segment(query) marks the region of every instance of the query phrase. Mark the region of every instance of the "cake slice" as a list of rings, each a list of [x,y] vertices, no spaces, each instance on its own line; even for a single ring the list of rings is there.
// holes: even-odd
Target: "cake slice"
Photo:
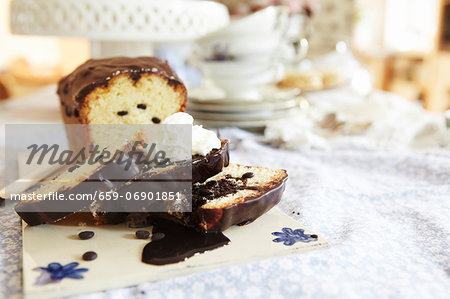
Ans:
[[[223,231],[233,225],[242,225],[250,223],[268,211],[280,201],[285,187],[285,183],[288,176],[285,170],[274,170],[269,168],[252,166],[247,166],[236,164],[231,164],[221,172],[202,183],[194,184],[192,192],[192,213],[172,213],[170,215],[163,215],[160,213],[154,216],[163,217],[169,216],[173,220],[189,226],[196,226],[205,231]]]
[[[124,163],[120,163],[115,159],[108,163],[102,163],[98,162],[93,164],[71,165],[64,168],[60,173],[50,180],[44,183],[35,190],[28,192],[35,194],[35,200],[20,201],[15,207],[15,211],[29,225],[36,225],[55,222],[77,212],[82,211],[88,212],[95,209],[95,197],[100,192],[115,191],[128,181],[137,176],[140,172],[140,166],[133,162],[128,166]],[[93,200],[67,200],[78,195],[81,196],[89,197]],[[58,193],[63,195],[66,200],[56,200],[52,200],[51,196]],[[113,213],[107,218],[116,219],[119,214]],[[107,216],[103,215],[98,215],[99,219]],[[39,195],[43,199],[37,199]]]

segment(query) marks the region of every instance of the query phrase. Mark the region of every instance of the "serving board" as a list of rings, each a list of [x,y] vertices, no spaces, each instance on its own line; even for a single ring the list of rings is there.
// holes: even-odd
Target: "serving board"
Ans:
[[[242,263],[279,256],[304,253],[308,251],[328,247],[328,242],[319,235],[311,237],[312,232],[278,209],[274,208],[251,224],[232,227],[223,233],[231,240],[230,244],[190,258],[183,262],[161,266],[152,265],[141,262],[142,250],[149,240],[135,239],[136,228],[129,228],[126,224],[116,225],[92,226],[69,219],[56,224],[31,227],[23,222],[23,274],[24,294],[26,298],[55,298],[135,285],[146,282],[156,281]],[[59,263],[63,266],[74,262],[79,263],[73,270],[85,268],[84,272],[77,272],[82,278],[76,279],[68,277],[60,279],[50,279],[50,271],[39,268],[52,263]],[[80,240],[77,235],[82,230],[93,230],[96,236],[88,240]],[[90,261],[83,261],[81,257],[85,251],[95,251],[98,255],[97,259]],[[145,229],[151,231],[151,226]]]

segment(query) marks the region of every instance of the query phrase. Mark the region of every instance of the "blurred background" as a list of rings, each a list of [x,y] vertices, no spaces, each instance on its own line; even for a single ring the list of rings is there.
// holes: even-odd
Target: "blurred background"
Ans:
[[[344,66],[340,64],[343,52],[370,74],[369,82],[358,82],[359,87],[368,85],[372,88],[394,92],[432,111],[444,111],[450,108],[450,0],[287,0],[283,1],[267,0],[229,0],[221,2],[227,6],[232,22],[272,5],[283,5],[288,7],[289,25],[284,37],[289,47],[280,52],[284,67],[282,76],[277,76],[280,86],[297,87],[304,90],[325,88],[347,82],[352,75],[345,74]],[[78,65],[90,57],[108,56],[104,53],[122,54],[119,50],[111,50],[115,45],[109,45],[109,50],[98,51],[99,42],[94,42],[92,36],[70,36],[46,30],[45,25],[36,24],[36,28],[29,29],[30,14],[23,14],[24,6],[15,7],[14,14],[11,13],[11,0],[0,0],[0,98],[5,100],[9,98],[19,98],[58,81],[60,77],[70,72]],[[212,57],[197,53],[211,46],[205,39],[192,48],[189,41],[179,42],[171,40],[162,42],[146,51],[122,52],[130,55],[146,53],[167,59],[177,70],[193,89],[202,82],[205,66],[196,68],[199,60],[210,61],[233,60],[235,53],[227,53],[227,48],[214,45]],[[57,18],[62,25],[71,16],[65,15],[46,15],[48,19]],[[206,64],[206,68],[214,80],[214,66]],[[102,14],[91,16],[96,23],[101,23]],[[72,7],[73,14],[80,13],[79,18],[88,17]],[[29,10],[39,14],[39,8],[30,6]],[[217,80],[219,86],[226,90],[226,83]],[[195,67],[182,69],[186,61]],[[11,33],[11,23],[15,24],[14,30],[16,34]],[[208,13],[208,8],[203,8],[203,13]],[[210,33],[208,38],[215,39]],[[123,50],[123,45],[116,46]]]

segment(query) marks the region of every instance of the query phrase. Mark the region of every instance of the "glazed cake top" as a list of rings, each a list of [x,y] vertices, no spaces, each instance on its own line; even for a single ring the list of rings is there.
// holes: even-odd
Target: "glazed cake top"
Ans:
[[[183,83],[182,82],[168,64],[154,57],[138,57],[134,58],[126,57],[114,57],[102,59],[90,59],[78,67],[71,73],[59,80],[57,92],[63,105],[75,106],[75,108],[80,108],[85,97],[98,86],[107,86],[110,80],[119,75],[126,73],[136,82],[140,79],[141,74],[150,73],[158,74],[167,78],[170,84],[178,85]]]

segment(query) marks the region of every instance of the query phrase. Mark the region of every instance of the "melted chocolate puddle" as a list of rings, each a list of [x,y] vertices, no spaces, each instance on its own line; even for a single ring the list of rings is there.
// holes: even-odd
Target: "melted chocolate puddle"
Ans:
[[[230,241],[226,236],[219,232],[214,232],[206,233],[197,231],[193,228],[189,228],[173,222],[161,219],[158,219],[153,226],[152,234],[154,235],[160,233],[164,234],[164,238],[150,242],[144,248],[142,255],[142,262],[154,265],[163,265],[180,262],[198,253],[200,253],[227,245]]]

